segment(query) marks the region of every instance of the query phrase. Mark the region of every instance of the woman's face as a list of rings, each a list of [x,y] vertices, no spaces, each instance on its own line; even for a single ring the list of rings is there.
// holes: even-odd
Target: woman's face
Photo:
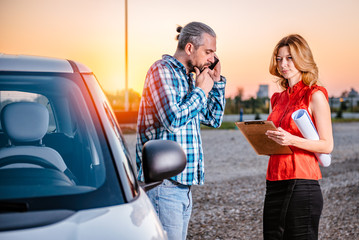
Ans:
[[[286,79],[291,81],[298,82],[301,80],[301,72],[295,67],[290,50],[288,46],[284,46],[280,48],[279,47],[278,53],[276,57],[277,65],[277,67],[281,75]]]

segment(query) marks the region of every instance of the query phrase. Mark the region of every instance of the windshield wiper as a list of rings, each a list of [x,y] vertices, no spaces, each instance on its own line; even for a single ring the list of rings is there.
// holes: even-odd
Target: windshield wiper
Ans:
[[[1,213],[8,212],[24,212],[28,211],[29,207],[29,204],[25,202],[6,202],[0,201],[0,211]]]

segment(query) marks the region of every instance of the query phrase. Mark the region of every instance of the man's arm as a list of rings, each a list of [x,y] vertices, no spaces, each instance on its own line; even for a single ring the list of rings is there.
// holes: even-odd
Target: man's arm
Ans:
[[[175,75],[170,69],[160,64],[156,64],[151,69],[147,76],[149,91],[149,95],[156,110],[157,116],[159,120],[166,129],[171,132],[175,132],[184,126],[200,112],[202,108],[207,108],[207,99],[203,90],[198,87],[194,88],[183,100],[178,96],[180,93],[180,89],[181,79],[178,79],[178,74]]]
[[[213,127],[217,128],[220,127],[221,123],[222,123],[225,106],[225,93],[226,79],[222,76],[220,81],[214,83],[214,85],[211,91],[209,92],[207,102],[207,108],[203,108],[200,113],[200,119],[202,124]]]

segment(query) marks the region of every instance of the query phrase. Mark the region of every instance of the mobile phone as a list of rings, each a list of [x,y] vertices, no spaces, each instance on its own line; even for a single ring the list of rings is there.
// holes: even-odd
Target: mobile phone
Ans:
[[[209,69],[213,70],[216,65],[219,61],[219,60],[215,55],[214,57],[214,61],[209,67]]]

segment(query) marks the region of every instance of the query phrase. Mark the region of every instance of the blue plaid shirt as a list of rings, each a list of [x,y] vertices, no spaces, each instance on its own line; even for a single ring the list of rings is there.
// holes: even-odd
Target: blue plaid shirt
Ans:
[[[195,86],[195,82],[192,74],[186,75],[186,68],[177,60],[173,57],[168,55],[164,55],[161,60],[154,63],[148,71],[141,100],[137,124],[137,132],[136,161],[138,173],[138,180],[144,181],[141,162],[143,145],[149,140],[158,139],[171,140],[180,144],[187,156],[187,165],[183,172],[171,179],[185,185],[202,185],[204,182],[204,168],[202,144],[200,133],[200,123],[217,128],[221,125],[225,104],[225,86],[226,82],[225,78],[221,76],[221,81],[215,82],[213,88],[209,93],[207,98],[204,92],[201,88]]]

